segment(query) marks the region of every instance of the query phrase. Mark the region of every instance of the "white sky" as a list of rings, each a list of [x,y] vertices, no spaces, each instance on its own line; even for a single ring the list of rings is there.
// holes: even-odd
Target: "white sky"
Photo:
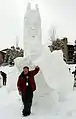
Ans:
[[[31,0],[34,2],[32,3],[37,3],[39,4],[40,12],[42,20],[43,40],[44,44],[48,39],[48,34],[49,30],[53,25],[56,29],[56,36],[59,37],[64,37],[64,36],[68,37],[69,41],[74,41],[76,38],[76,6],[76,0]],[[20,43],[19,41],[21,48],[23,45],[22,41],[23,35],[23,24],[24,12],[26,11],[26,7],[29,0],[0,0],[0,49],[6,48],[12,45],[15,45],[16,41],[16,37],[17,35],[20,41]]]

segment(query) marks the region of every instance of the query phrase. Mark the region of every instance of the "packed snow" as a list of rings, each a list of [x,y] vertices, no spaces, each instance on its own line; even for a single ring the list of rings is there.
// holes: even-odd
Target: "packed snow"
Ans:
[[[49,65],[51,68],[50,72],[46,72],[46,69],[49,71],[48,69],[44,67],[45,60],[40,64],[39,65],[41,66],[41,70],[43,71],[43,67],[45,70],[45,74],[44,76],[44,72],[41,72],[35,77],[36,79],[35,78],[37,85],[37,90],[34,95],[34,97],[32,109],[32,114],[28,117],[25,118],[36,119],[51,119],[49,118],[56,119],[75,119],[76,117],[76,92],[74,91],[73,90],[71,86],[72,86],[70,79],[73,83],[73,77],[71,73],[69,73],[69,71],[68,67],[64,62],[62,59],[62,53],[59,51],[58,53],[57,51],[52,54],[50,54],[51,56],[51,61]],[[0,118],[3,119],[21,119],[21,117],[24,118],[21,115],[21,111],[23,107],[22,103],[21,98],[18,93],[16,83],[17,85],[17,83],[19,72],[16,67],[17,66],[11,67],[7,67],[1,67],[0,70],[1,70],[7,73],[8,77],[7,78],[7,86],[5,87],[0,88],[0,96],[1,94],[0,101]],[[68,92],[66,98],[62,100],[59,97],[59,90],[60,88],[62,95],[63,93],[63,89],[66,88],[68,89]],[[54,60],[56,70],[57,72],[57,68],[59,70],[61,75],[56,76],[53,62]],[[47,77],[49,74],[49,73],[51,74],[53,79],[54,79],[54,81],[53,83],[50,77],[48,80],[44,77]],[[63,83],[63,85],[61,89],[60,84],[61,86],[60,77]],[[36,63],[40,63],[42,59],[43,57],[40,60],[40,62],[38,61],[34,62]],[[51,83],[54,84],[56,85],[51,87]],[[40,73],[43,73],[43,78],[41,79],[42,74]],[[63,80],[63,77],[67,78]],[[66,86],[64,85],[66,82]],[[67,76],[66,74],[67,71]],[[64,75],[65,72],[65,77]],[[46,74],[47,76],[45,76]],[[46,80],[43,80],[44,79]]]
[[[50,52],[48,48],[43,46],[41,42],[42,38],[41,37],[41,21],[38,7],[36,4],[36,9],[34,10],[32,10],[30,4],[28,4],[27,9],[27,11],[24,20],[24,39],[23,37],[24,43],[24,52],[25,56],[22,58],[18,57],[20,58],[15,59],[15,66],[13,67],[4,66],[6,67],[0,67],[0,70],[5,71],[3,72],[7,73],[7,85],[0,88],[0,119],[19,119],[24,118],[26,117],[22,117],[21,111],[23,107],[22,100],[21,102],[21,97],[18,92],[17,87],[17,83],[18,77],[21,72],[22,71],[24,66],[26,65],[30,67],[30,70],[35,68],[36,64],[37,65],[41,68],[40,69],[39,73],[35,76],[35,80],[37,85],[37,89],[34,94],[34,96],[32,108],[32,114],[28,117],[25,118],[30,119],[72,119],[76,119],[76,93],[73,89],[73,82],[74,82],[72,73],[70,72],[69,71],[69,67],[63,60],[62,55],[63,55],[61,51],[56,51],[52,53]]]

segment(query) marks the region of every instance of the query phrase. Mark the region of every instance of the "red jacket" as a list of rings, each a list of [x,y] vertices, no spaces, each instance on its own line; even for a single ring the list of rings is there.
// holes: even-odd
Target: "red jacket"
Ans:
[[[23,93],[24,95],[26,91],[25,78],[23,76],[23,72],[22,72],[18,79],[17,85],[18,89],[18,91]],[[35,70],[33,70],[29,71],[28,76],[29,74],[29,79],[31,87],[32,87],[32,91],[35,91],[36,89],[36,84],[34,78],[35,75],[39,72],[39,68],[35,68]]]

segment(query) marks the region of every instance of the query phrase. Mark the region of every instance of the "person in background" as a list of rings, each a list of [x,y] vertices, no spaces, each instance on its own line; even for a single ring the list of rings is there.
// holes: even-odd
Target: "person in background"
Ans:
[[[2,80],[3,82],[3,77],[2,76],[0,72],[0,89],[3,85]]]
[[[3,85],[5,86],[6,85],[6,81],[7,77],[6,73],[2,71],[0,71],[1,76],[2,74],[3,80]]]
[[[69,72],[71,72],[71,68],[69,68]]]
[[[75,67],[75,71],[72,72],[73,75],[74,73],[74,86],[72,87],[76,87],[76,65]]]
[[[39,71],[40,69],[37,65],[34,70],[29,71],[29,67],[27,66],[26,65],[23,69],[23,71],[20,75],[18,79],[17,85],[20,96],[21,94],[23,104],[24,106],[24,108],[22,112],[23,116],[27,116],[31,114],[31,110],[33,95],[33,93],[36,89],[36,83],[35,82],[34,77]]]

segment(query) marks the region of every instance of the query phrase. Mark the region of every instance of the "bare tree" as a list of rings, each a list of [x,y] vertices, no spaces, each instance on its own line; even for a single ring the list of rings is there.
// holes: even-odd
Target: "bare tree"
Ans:
[[[16,37],[16,48],[17,48],[19,44],[19,39],[17,35]]]
[[[50,41],[55,41],[56,39],[56,28],[54,27],[52,27],[49,32],[50,37]]]

